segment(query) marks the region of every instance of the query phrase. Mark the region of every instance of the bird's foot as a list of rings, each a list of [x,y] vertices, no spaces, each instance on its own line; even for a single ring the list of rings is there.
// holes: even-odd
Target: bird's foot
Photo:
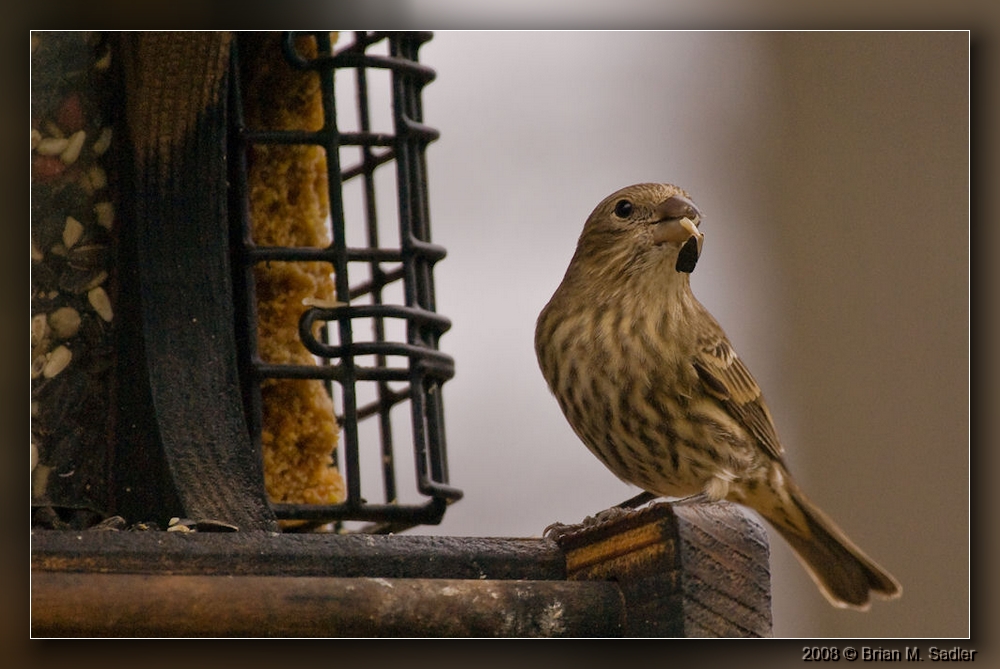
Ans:
[[[586,517],[582,522],[576,524],[552,523],[543,530],[543,536],[557,541],[568,535],[600,525],[604,523],[619,519],[633,513],[634,509],[616,506]]]
[[[545,528],[543,536],[557,540],[569,534],[626,517],[642,506],[658,497],[654,493],[643,492],[610,508],[601,511],[591,516],[586,517],[581,523],[575,524],[554,523]]]

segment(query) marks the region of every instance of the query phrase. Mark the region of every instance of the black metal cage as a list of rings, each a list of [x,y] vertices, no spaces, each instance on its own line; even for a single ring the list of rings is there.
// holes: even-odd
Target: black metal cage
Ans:
[[[277,519],[318,522],[369,521],[365,531],[394,531],[417,524],[438,524],[448,504],[462,497],[461,491],[449,485],[441,387],[455,372],[452,358],[438,350],[439,337],[450,327],[450,321],[436,312],[433,266],[446,255],[443,247],[431,243],[425,150],[439,132],[423,124],[421,89],[435,77],[434,71],[418,62],[418,48],[432,37],[428,32],[353,33],[353,40],[333,42],[329,32],[310,33],[316,41],[316,56],[308,57],[296,50],[296,32],[282,37],[282,54],[295,69],[316,71],[320,79],[324,126],[316,131],[253,129],[243,119],[238,40],[232,69],[230,177],[234,231],[234,263],[237,310],[245,334],[241,365],[249,427],[255,446],[260,449],[261,413],[260,383],[267,379],[322,379],[337,405],[337,420],[343,432],[336,452],[346,485],[346,500],[336,504],[271,503]],[[326,155],[332,244],[324,248],[255,245],[247,209],[247,151],[259,145],[312,145],[322,147]],[[320,361],[319,365],[275,364],[261,360],[257,348],[257,311],[253,274],[255,265],[272,262],[326,262],[333,266],[337,303],[306,308],[298,326],[302,344]],[[408,404],[416,489],[423,498],[409,504],[401,500],[398,467],[403,448],[392,409]],[[373,132],[369,78],[372,71],[389,73],[392,132]],[[352,72],[358,130],[344,130],[346,110],[338,108],[336,78]],[[381,501],[371,501],[363,488],[362,455],[377,449],[382,492]],[[361,438],[361,425],[368,420],[377,423],[376,444]],[[357,215],[346,214],[345,187],[358,195]],[[395,213],[379,210],[386,197],[378,189],[395,191]],[[385,238],[398,239],[398,246],[386,246]],[[388,188],[384,175],[395,167]]]

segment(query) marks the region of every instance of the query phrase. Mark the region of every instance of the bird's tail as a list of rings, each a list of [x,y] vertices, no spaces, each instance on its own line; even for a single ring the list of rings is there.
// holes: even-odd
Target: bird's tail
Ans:
[[[901,595],[902,589],[897,580],[872,560],[845,535],[835,523],[806,497],[786,473],[781,490],[786,493],[773,496],[765,503],[753,505],[788,542],[825,597],[837,608],[869,609],[872,594],[889,600]]]

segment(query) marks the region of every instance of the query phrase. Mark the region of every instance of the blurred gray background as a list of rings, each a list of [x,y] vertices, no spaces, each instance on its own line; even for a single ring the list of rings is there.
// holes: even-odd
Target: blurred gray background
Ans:
[[[829,607],[781,539],[771,533],[774,634],[788,637],[963,637],[969,634],[969,40],[966,32],[441,32],[422,48],[420,59],[439,75],[424,91],[424,120],[443,134],[428,150],[433,238],[450,252],[436,268],[438,309],[455,323],[440,347],[457,359],[457,377],[444,386],[451,481],[466,492],[439,526],[415,530],[427,534],[536,537],[552,521],[574,522],[639,492],[611,476],[573,435],[537,369],[533,348],[534,320],[562,277],[584,221],[598,201],[623,185],[664,180],[686,188],[704,213],[705,250],[692,279],[694,292],[716,317],[764,389],[795,476],[811,497],[905,586],[902,600],[876,603],[867,615]]]

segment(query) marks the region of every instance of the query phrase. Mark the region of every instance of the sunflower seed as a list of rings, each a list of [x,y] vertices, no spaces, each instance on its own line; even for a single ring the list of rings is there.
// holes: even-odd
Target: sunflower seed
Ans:
[[[86,137],[86,131],[80,129],[70,137],[64,151],[60,153],[60,159],[64,164],[69,165],[75,163],[79,156],[83,147]]]
[[[115,515],[105,519],[89,529],[101,531],[119,531],[125,529],[127,522],[122,516]]]
[[[111,230],[114,219],[114,209],[113,204],[109,201],[96,203],[94,206],[94,210],[98,224],[106,229]]]
[[[35,354],[35,355],[32,361],[31,370],[31,378],[36,379],[42,375],[47,361],[47,355],[43,352]]]
[[[33,471],[32,484],[32,494],[35,499],[40,499],[44,498],[46,493],[48,480],[52,470],[50,466],[38,464]]]
[[[40,139],[35,149],[39,155],[50,156],[58,155],[64,152],[69,145],[69,140],[65,138],[53,137],[47,137]]]
[[[80,328],[81,322],[81,318],[79,312],[75,309],[71,307],[61,307],[48,315],[48,325],[56,339],[63,340],[68,339],[76,335]]]
[[[104,321],[109,322],[113,319],[113,313],[111,303],[106,291],[101,286],[91,289],[88,293],[88,300],[95,311]]]
[[[84,230],[83,226],[78,220],[71,216],[67,216],[62,235],[63,243],[67,249],[71,248],[78,242],[82,235]]]
[[[72,358],[72,352],[65,345],[60,345],[48,354],[42,373],[44,377],[49,378],[54,377],[64,370],[69,365]]]
[[[88,291],[104,283],[104,282],[109,276],[107,271],[99,270],[92,276],[91,280],[86,283],[83,289],[84,291]]]
[[[238,532],[240,527],[224,521],[213,519],[198,519],[195,524],[195,530],[202,532]]]
[[[45,314],[37,314],[31,318],[31,346],[34,348],[41,344],[49,333],[49,326]]]

